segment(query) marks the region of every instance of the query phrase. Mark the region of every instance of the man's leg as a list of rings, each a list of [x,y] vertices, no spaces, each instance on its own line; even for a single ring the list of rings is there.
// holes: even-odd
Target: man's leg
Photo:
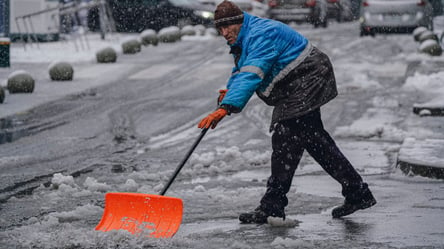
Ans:
[[[307,128],[303,130],[301,136],[305,138],[308,143],[304,146],[309,153],[321,166],[324,170],[342,185],[342,194],[346,199],[344,205],[333,210],[332,215],[336,218],[338,218],[352,213],[359,209],[365,209],[377,203],[367,185],[367,184],[363,182],[362,178],[347,159],[342,153],[328,133],[324,128],[321,120],[320,109],[305,116],[304,125]]]
[[[290,188],[295,171],[304,151],[300,139],[294,136],[292,130],[284,124],[278,124],[272,136],[272,146],[273,150],[271,160],[271,175],[267,182],[267,190],[260,202],[260,206],[255,211],[241,214],[239,217],[240,221],[244,223],[267,223],[267,216],[280,217],[285,218],[285,214],[284,209],[288,202],[286,195]]]

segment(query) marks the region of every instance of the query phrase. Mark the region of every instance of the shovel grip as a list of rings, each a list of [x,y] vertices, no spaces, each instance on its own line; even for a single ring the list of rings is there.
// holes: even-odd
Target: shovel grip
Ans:
[[[161,191],[160,195],[164,195],[175,179],[180,171],[183,167],[189,158],[208,130],[208,128],[205,128],[204,130],[203,128],[199,136],[195,141],[192,146],[189,150],[186,155],[176,169],[174,173],[170,178],[168,182],[165,186],[163,190]]]

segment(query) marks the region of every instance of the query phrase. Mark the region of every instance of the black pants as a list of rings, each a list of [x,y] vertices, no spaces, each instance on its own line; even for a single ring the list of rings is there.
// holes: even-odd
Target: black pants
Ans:
[[[342,193],[348,201],[358,200],[363,192],[368,191],[368,186],[362,179],[351,164],[339,149],[332,138],[324,128],[321,118],[320,109],[316,110],[298,118],[279,122],[276,126],[272,139],[272,145],[273,151],[271,161],[271,175],[267,183],[267,190],[261,201],[261,207],[269,210],[278,209],[282,210],[289,203],[286,195],[289,191],[294,174],[305,149],[315,159],[326,172],[342,185]]]

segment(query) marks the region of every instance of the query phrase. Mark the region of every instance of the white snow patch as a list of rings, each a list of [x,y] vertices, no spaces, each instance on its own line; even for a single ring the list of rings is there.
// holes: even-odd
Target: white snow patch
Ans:
[[[139,186],[139,184],[137,184],[135,180],[131,179],[128,179],[125,183],[124,185],[120,186],[120,189],[125,192],[136,192],[138,190]]]
[[[231,172],[249,168],[252,166],[258,166],[268,164],[271,156],[271,151],[262,152],[253,150],[249,150],[242,152],[236,145],[231,147],[216,147],[215,151],[205,152],[201,154],[195,153],[190,156],[189,163],[192,166],[183,170],[183,173],[192,176],[198,173],[203,173],[213,175],[223,172]]]
[[[54,173],[52,180],[51,178],[51,183],[53,187],[53,188],[57,188],[61,186],[63,184],[73,187],[75,187],[76,186],[73,176],[67,175],[69,176],[66,176],[61,173],[56,173],[55,175]]]
[[[112,188],[105,183],[99,183],[96,179],[91,177],[87,177],[83,185],[87,189],[91,191],[98,192],[106,192],[110,190]]]
[[[308,242],[304,240],[299,240],[287,238],[277,237],[271,244],[272,247],[275,248],[279,249],[280,248],[314,248],[314,244],[310,242]]]
[[[196,192],[205,192],[206,190],[204,186],[200,185],[199,185],[195,187],[194,190]]]
[[[432,39],[428,39],[430,40],[426,40],[421,43],[419,47],[419,51],[420,49],[421,51],[427,48],[432,46],[436,46],[439,45],[437,41]]]
[[[442,96],[444,95],[444,86],[443,82],[444,80],[444,71],[443,71],[441,72],[440,72],[428,75],[418,74],[420,73],[415,73],[415,75],[407,78],[405,83],[403,86],[403,90],[417,91],[429,93],[433,93],[438,94]]]
[[[24,74],[29,75],[30,75],[27,71],[23,70],[17,70],[13,72],[8,76],[8,80],[18,75]]]
[[[77,208],[71,211],[51,213],[50,216],[56,217],[58,220],[58,222],[69,222],[90,218],[100,217],[103,212],[103,208],[94,205],[88,204],[84,206],[75,207]]]
[[[400,105],[398,101],[396,99],[384,97],[385,96],[376,96],[372,99],[372,103],[374,107],[388,108],[392,108],[399,107]]]
[[[299,222],[299,221],[287,218],[284,220],[283,218],[273,217],[272,218],[271,216],[267,218],[267,222],[270,226],[275,227],[294,227],[298,226]]]
[[[394,113],[390,110],[386,109],[380,109],[370,108],[364,113],[362,117],[354,122],[349,126],[345,126],[339,127],[334,131],[335,136],[342,137],[354,137],[373,138],[377,138],[397,141],[401,141],[405,136],[406,132],[396,127],[396,123],[402,121],[398,119]]]

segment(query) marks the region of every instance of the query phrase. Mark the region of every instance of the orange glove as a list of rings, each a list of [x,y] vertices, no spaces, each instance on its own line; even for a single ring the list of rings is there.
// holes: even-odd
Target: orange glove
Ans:
[[[223,119],[228,113],[225,109],[219,108],[214,112],[210,114],[206,117],[201,120],[198,125],[198,128],[205,128],[207,129],[211,127],[213,129],[215,128],[219,121]]]
[[[220,104],[225,96],[228,90],[226,89],[222,89],[220,90],[219,91],[220,96],[219,94],[217,101],[217,105],[221,105]]]

